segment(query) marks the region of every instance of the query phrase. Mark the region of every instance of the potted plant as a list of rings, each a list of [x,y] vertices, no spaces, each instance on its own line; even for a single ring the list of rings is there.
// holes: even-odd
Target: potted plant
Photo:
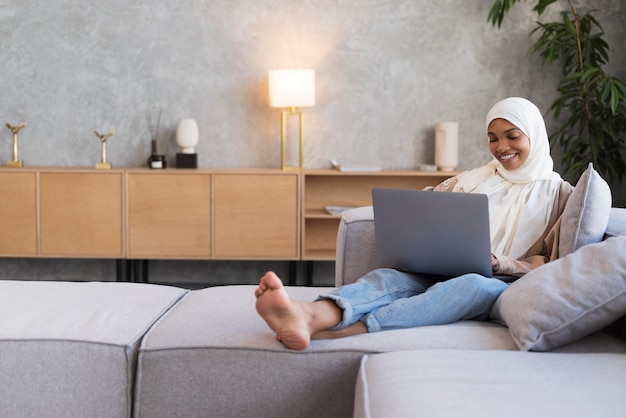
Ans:
[[[558,95],[547,111],[556,120],[561,121],[560,126],[551,136],[551,142],[560,146],[563,152],[560,159],[565,171],[564,176],[575,182],[591,160],[601,174],[610,181],[618,182],[626,178],[626,162],[624,158],[626,147],[626,87],[624,83],[606,73],[602,67],[608,63],[608,43],[603,39],[604,31],[593,15],[595,10],[579,11],[572,0],[534,0],[534,9],[540,17],[548,7],[556,3],[563,6],[560,14],[561,20],[538,23],[529,36],[537,34],[538,38],[530,48],[528,53],[539,53],[544,64],[559,63],[563,75],[557,86]],[[496,0],[489,13],[488,20],[492,25],[499,27],[510,8],[521,0]]]

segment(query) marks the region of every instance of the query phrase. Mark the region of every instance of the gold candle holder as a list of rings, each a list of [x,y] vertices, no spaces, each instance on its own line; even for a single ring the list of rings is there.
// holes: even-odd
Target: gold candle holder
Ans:
[[[18,168],[23,167],[23,161],[18,159],[18,132],[27,125],[25,122],[17,126],[12,126],[8,123],[6,123],[6,127],[12,131],[13,135],[13,159],[5,164],[9,167]]]
[[[111,169],[111,164],[106,162],[106,143],[107,139],[115,134],[115,131],[111,131],[106,134],[100,134],[96,131],[93,131],[94,135],[100,139],[101,145],[101,162],[96,164],[95,167],[97,169]]]

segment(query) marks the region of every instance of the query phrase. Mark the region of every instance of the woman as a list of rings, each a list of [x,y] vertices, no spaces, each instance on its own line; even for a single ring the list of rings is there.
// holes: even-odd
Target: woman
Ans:
[[[502,275],[520,276],[541,265],[557,258],[559,218],[573,187],[554,172],[544,120],[538,108],[526,99],[512,97],[496,103],[487,115],[486,124],[489,147],[494,159],[485,166],[462,173],[438,185],[433,190],[485,194],[489,197],[492,262],[493,272]],[[508,285],[502,281],[472,273],[442,281],[427,275],[402,272],[391,269],[377,269],[367,274],[354,283],[339,288],[313,302],[294,301],[289,298],[280,279],[272,271],[265,274],[255,292],[257,310],[277,336],[288,348],[299,350],[306,348],[312,339],[334,338],[384,330],[450,323],[463,319],[487,320],[492,304]]]

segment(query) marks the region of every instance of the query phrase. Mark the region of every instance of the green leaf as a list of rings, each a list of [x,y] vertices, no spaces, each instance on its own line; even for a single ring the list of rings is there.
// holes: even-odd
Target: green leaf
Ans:
[[[558,0],[539,0],[538,4],[532,9],[536,11],[537,11],[538,15],[541,15],[548,6],[553,3],[557,1]]]
[[[516,2],[521,0],[496,0],[489,12],[488,17],[488,21],[494,26],[500,27],[505,15]]]
[[[620,98],[619,95],[619,91],[617,87],[613,84],[610,84],[611,88],[610,87],[611,93],[611,99],[610,97],[611,108],[612,114],[615,114],[619,103]]]
[[[572,20],[570,20],[568,15],[564,13],[563,16],[564,27],[571,33],[575,35],[576,33],[576,29],[574,24]]]

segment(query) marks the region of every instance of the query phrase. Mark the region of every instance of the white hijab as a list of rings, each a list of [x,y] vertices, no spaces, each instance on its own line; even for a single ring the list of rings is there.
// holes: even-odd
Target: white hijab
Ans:
[[[486,119],[486,130],[494,119],[505,119],[521,130],[530,140],[530,152],[526,161],[518,169],[508,170],[496,159],[482,167],[462,173],[458,177],[458,182],[453,191],[487,194],[489,198],[491,243],[492,252],[497,255],[505,255],[517,258],[522,257],[544,232],[548,223],[562,180],[559,174],[553,171],[553,161],[550,155],[550,148],[544,120],[538,108],[528,100],[516,97],[511,97],[496,103],[488,113]]]

